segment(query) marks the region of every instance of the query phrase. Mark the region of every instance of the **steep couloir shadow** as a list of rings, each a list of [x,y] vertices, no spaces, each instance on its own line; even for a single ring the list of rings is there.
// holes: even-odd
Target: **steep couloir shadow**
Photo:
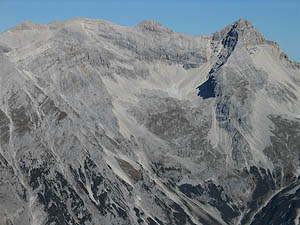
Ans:
[[[215,88],[216,84],[215,80],[212,76],[210,77],[209,78],[209,79],[199,86],[196,88],[199,90],[198,95],[199,96],[203,98],[203,99],[207,99],[213,97],[215,97]]]

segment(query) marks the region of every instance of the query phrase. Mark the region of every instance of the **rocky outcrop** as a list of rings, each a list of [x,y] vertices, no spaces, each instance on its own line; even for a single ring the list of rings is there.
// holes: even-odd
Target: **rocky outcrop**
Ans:
[[[0,224],[21,225],[52,224],[123,224],[176,225],[191,224],[296,224],[299,220],[299,153],[300,72],[298,64],[288,59],[276,43],[267,40],[244,18],[211,35],[191,36],[177,33],[153,21],[142,21],[137,27],[124,27],[101,20],[78,18],[70,20],[42,25],[26,22],[0,34]]]

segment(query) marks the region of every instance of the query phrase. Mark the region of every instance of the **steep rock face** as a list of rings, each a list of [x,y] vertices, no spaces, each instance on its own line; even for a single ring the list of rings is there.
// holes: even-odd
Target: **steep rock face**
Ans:
[[[299,120],[300,74],[299,63],[290,61],[275,42],[267,41],[247,20],[242,19],[211,35],[193,37],[174,32],[153,21],[143,21],[136,27],[122,27],[102,20],[78,19],[41,25],[26,22],[0,34],[0,224],[148,224],[152,225],[175,224],[297,224],[299,220],[299,188],[300,124]],[[289,208],[277,208],[282,204]]]

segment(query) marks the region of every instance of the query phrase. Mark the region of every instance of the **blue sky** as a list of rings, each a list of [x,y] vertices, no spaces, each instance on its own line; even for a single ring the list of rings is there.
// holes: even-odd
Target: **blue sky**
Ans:
[[[109,0],[105,1],[97,0],[0,0],[0,32],[24,21],[32,21],[36,23],[46,23],[76,17],[100,18],[123,25],[130,26],[136,25],[141,21],[145,19],[152,19],[175,31],[195,35],[208,34],[222,28],[240,18],[246,18],[268,39],[278,42],[281,47],[289,56],[293,60],[300,61],[300,0],[192,0]]]

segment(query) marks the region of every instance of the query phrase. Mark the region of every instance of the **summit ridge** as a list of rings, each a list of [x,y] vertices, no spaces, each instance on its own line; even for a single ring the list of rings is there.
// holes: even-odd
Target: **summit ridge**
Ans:
[[[154,21],[146,20],[134,27],[126,27],[98,19],[76,18],[70,20],[45,24],[23,23],[0,34],[0,224],[21,225],[91,225],[95,224],[134,225],[270,224],[299,224],[300,176],[299,160],[300,152],[300,66],[295,62],[291,61],[275,42],[269,41],[246,19],[240,19],[220,30],[208,35],[195,36],[177,33]]]

